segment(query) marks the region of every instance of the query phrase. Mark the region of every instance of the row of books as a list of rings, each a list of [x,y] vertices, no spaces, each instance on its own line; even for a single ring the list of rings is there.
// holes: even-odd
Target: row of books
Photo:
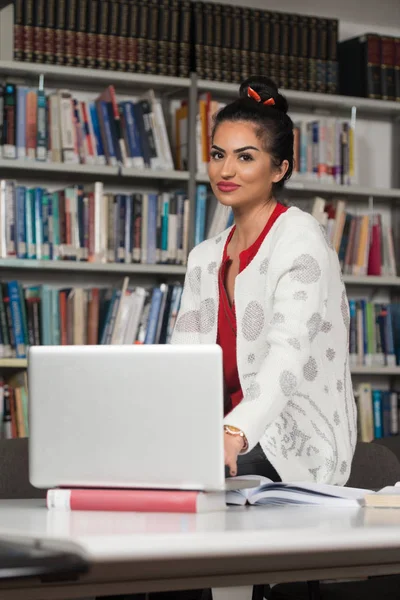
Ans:
[[[338,21],[334,19],[325,19],[244,7],[198,1],[193,3],[195,70],[200,78],[214,80],[239,82],[255,73],[267,73],[281,88],[336,93],[338,88],[337,44],[338,34]]]
[[[350,185],[356,181],[355,149],[355,133],[352,121],[327,118],[320,118],[312,121],[295,121],[294,126],[294,165],[293,174],[297,181],[313,181],[346,185]]]
[[[24,438],[29,436],[28,409],[28,394],[27,373],[26,372],[20,372],[6,379],[0,377],[0,439],[7,439]]]
[[[346,275],[396,276],[397,270],[394,242],[392,227],[389,223],[384,222],[384,216],[379,213],[358,213],[354,214],[346,209],[346,200],[340,200],[329,202],[322,198],[318,197],[314,200],[312,214],[326,229],[328,240],[338,253],[342,271]]]
[[[136,101],[118,101],[114,86],[110,85],[96,98],[77,99],[69,90],[58,90],[46,95],[42,76],[37,89],[8,83],[0,87],[0,157],[11,159],[23,159],[77,164],[122,165],[126,167],[174,170],[174,164],[161,103],[151,89]]]
[[[369,33],[340,43],[338,49],[340,65],[340,87],[341,93],[354,96],[359,96],[368,98],[400,101],[400,37],[384,36],[373,33]]]
[[[284,88],[336,93],[338,84],[337,47],[338,25],[337,19],[325,19],[209,2],[182,0],[78,0],[70,0],[60,3],[55,0],[14,0],[14,59],[31,62],[187,77],[192,69],[200,78],[239,82],[253,73],[267,73]]]
[[[349,299],[350,320],[349,343],[350,367],[364,366],[370,367],[374,366],[379,367],[387,366],[392,367],[400,364],[400,303],[377,303],[364,299]]]
[[[14,0],[14,9],[10,15],[10,27],[14,26],[14,60],[22,61],[133,72],[188,77],[190,70],[191,1],[187,0],[42,0]]]
[[[373,389],[371,383],[360,383],[355,390],[355,395],[358,411],[358,439],[363,442],[370,442],[372,440],[399,434],[400,391]]]
[[[184,192],[113,194],[104,192],[103,184],[99,182],[87,187],[77,185],[51,192],[41,187],[31,188],[18,185],[13,180],[0,180],[0,257],[45,260],[71,260],[97,262],[158,264],[186,264],[189,244],[189,201]]]
[[[125,277],[121,288],[86,288],[78,287],[62,289],[48,285],[26,286],[15,280],[0,284],[0,356],[4,358],[26,358],[28,347],[34,345],[136,344],[169,344],[179,308],[182,292],[182,283],[162,284],[153,288],[129,287],[129,278]]]

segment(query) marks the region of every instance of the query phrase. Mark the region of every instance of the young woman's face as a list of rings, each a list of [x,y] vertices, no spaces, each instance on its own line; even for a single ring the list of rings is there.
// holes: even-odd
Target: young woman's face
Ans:
[[[222,204],[232,206],[232,208],[241,208],[247,206],[252,206],[267,202],[270,198],[272,184],[282,178],[287,168],[287,164],[283,164],[278,169],[273,165],[270,154],[263,149],[262,140],[256,136],[254,124],[246,122],[234,122],[224,121],[217,127],[214,137],[210,155],[210,160],[208,172],[213,193]]]

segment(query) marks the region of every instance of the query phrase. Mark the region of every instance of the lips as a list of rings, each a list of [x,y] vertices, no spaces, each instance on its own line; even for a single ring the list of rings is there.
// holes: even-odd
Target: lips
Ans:
[[[229,182],[218,182],[217,185],[218,189],[223,192],[232,192],[238,189],[240,186],[236,184]]]

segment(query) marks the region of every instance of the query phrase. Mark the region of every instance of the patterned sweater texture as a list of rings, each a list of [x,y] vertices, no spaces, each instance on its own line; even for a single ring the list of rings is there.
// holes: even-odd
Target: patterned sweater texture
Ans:
[[[337,255],[327,242],[325,234],[314,217],[292,206],[275,222],[252,262],[236,277],[234,294],[237,323],[237,365],[244,398],[225,418],[226,423],[241,429],[247,437],[250,451],[259,441],[267,457],[284,481],[313,481],[343,485],[348,479],[357,436],[356,411],[349,366],[348,339],[350,320],[348,302]],[[179,315],[171,343],[186,344],[216,344],[219,300],[218,293],[218,272],[229,228],[217,237],[199,244],[190,253]]]

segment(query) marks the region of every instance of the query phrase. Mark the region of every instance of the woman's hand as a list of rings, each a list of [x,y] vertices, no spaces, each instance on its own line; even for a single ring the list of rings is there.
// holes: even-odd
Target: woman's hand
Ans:
[[[234,477],[237,473],[237,458],[240,453],[243,449],[245,442],[241,436],[232,435],[225,433],[224,436],[224,445],[225,463],[229,468],[230,476]]]

